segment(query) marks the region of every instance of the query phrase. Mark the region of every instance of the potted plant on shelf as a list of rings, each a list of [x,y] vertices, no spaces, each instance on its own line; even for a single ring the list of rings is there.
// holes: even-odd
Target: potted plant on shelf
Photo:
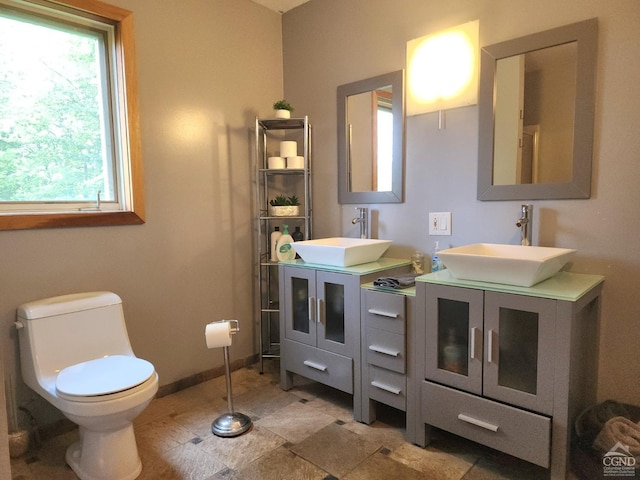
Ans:
[[[287,101],[283,99],[278,101],[273,104],[273,109],[275,110],[275,114],[276,118],[289,119],[291,113],[294,109]]]
[[[279,195],[270,201],[269,212],[270,216],[299,216],[300,204],[298,197],[294,195],[287,197],[283,195]]]

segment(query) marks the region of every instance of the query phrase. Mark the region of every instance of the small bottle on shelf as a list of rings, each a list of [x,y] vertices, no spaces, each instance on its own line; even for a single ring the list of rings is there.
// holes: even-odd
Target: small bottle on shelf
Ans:
[[[421,276],[424,272],[424,255],[421,251],[417,251],[412,255],[411,260],[413,273]]]
[[[434,244],[433,252],[431,258],[431,272],[435,272],[441,269],[441,264],[438,256],[439,246],[439,241],[435,241]]]
[[[295,226],[295,231],[291,233],[291,235],[295,243],[296,242],[302,241],[304,240],[304,236],[302,232],[300,230],[300,226]],[[295,258],[301,258],[297,253]]]
[[[278,260],[276,249],[278,240],[282,235],[282,232],[280,232],[280,227],[276,226],[270,236],[270,244],[271,262],[277,262]]]
[[[296,230],[292,233],[291,234],[292,237],[295,242],[302,241],[303,241],[304,237],[304,236],[300,229],[300,226],[296,226],[295,229]]]

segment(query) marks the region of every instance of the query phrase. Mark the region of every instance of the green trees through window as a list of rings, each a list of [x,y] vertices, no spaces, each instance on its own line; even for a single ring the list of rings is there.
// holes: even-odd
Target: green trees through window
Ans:
[[[47,201],[94,201],[99,190],[105,200],[113,199],[113,185],[107,141],[103,132],[103,125],[109,122],[102,99],[102,76],[104,56],[100,54],[102,44],[99,34],[92,35],[61,30],[33,24],[19,19],[0,17],[0,202]]]

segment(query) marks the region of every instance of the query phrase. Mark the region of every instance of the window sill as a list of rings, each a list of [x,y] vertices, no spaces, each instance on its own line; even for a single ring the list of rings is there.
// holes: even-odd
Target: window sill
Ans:
[[[133,225],[141,224],[145,223],[144,218],[135,212],[80,212],[78,213],[48,214],[20,215],[0,215],[0,230],[10,230],[69,227],[94,226]]]

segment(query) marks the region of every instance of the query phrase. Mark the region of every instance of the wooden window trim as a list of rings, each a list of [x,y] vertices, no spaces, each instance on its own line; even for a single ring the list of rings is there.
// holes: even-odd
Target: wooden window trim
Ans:
[[[133,12],[95,0],[68,0],[60,1],[54,0],[50,2],[93,14],[115,22],[115,39],[118,68],[118,86],[122,111],[126,112],[126,125],[131,180],[132,202],[131,211],[112,212],[45,213],[41,214],[0,214],[0,230],[11,230],[66,227],[123,225],[141,224],[145,222],[144,185],[140,131],[137,80],[137,68],[135,58]]]

